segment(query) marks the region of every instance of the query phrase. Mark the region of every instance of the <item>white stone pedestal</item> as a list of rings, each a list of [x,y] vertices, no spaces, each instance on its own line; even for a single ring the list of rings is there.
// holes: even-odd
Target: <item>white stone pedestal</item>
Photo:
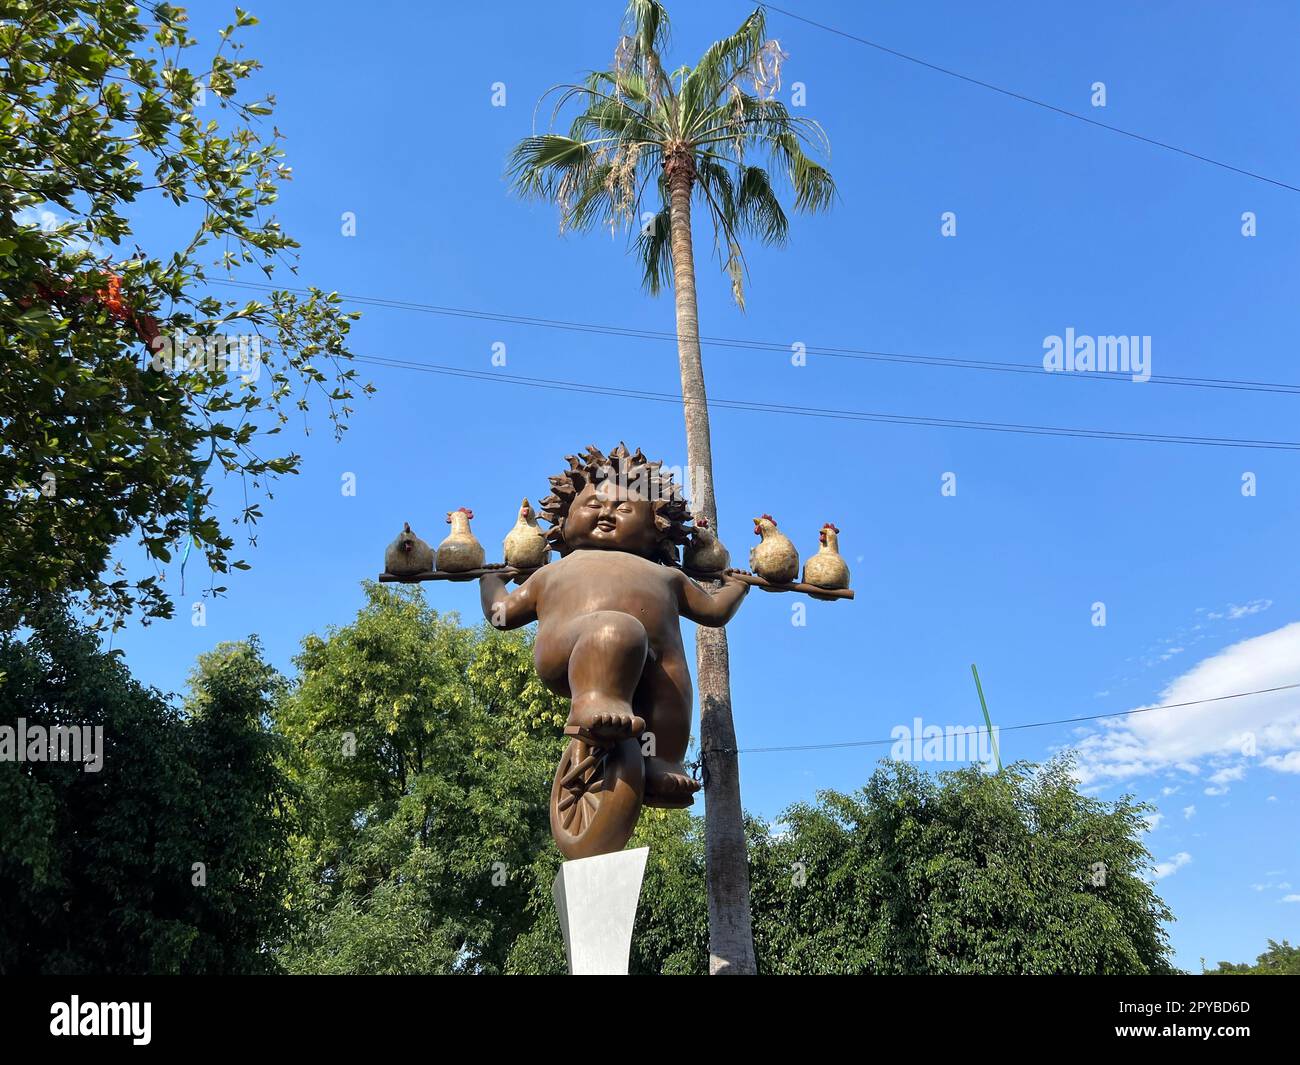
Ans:
[[[564,939],[570,975],[627,975],[631,938],[648,851],[648,847],[563,862],[553,884],[553,894]]]

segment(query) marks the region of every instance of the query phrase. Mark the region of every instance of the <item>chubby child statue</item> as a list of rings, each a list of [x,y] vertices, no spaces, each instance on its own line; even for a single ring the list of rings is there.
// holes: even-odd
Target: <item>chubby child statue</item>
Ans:
[[[483,614],[496,628],[511,629],[536,621],[535,666],[546,687],[572,701],[566,732],[580,748],[567,764],[574,779],[582,776],[581,766],[617,749],[635,749],[642,760],[644,805],[673,808],[689,806],[698,787],[682,766],[690,735],[693,690],[679,626],[681,616],[703,626],[722,627],[734,616],[749,586],[726,573],[718,590],[710,592],[675,567],[678,546],[687,541],[689,513],[679,487],[659,464],[620,444],[607,457],[592,445],[580,456],[568,456],[569,470],[550,479],[554,493],[542,501],[541,517],[553,526],[546,536],[561,558],[532,572],[512,593],[498,574],[481,577]],[[555,795],[553,791],[552,826],[561,849],[571,857],[621,848],[627,837],[608,846],[621,832],[583,847],[566,847],[556,822]],[[569,800],[587,818],[604,799],[598,793]],[[574,815],[562,806],[560,818],[568,828]]]

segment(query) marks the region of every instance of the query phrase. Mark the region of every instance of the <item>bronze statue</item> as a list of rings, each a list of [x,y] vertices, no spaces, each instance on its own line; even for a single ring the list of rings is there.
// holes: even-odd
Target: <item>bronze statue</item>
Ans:
[[[501,576],[490,573],[480,577],[483,614],[497,628],[512,629],[536,621],[535,662],[541,680],[553,691],[572,700],[565,734],[573,738],[556,776],[552,799],[552,830],[566,857],[584,857],[621,849],[631,834],[640,805],[674,808],[689,806],[698,787],[682,765],[690,735],[693,690],[678,621],[682,616],[705,626],[723,626],[735,613],[750,587],[731,573],[723,573],[721,587],[711,593],[676,567],[677,547],[688,539],[688,513],[679,488],[657,463],[620,445],[607,456],[594,447],[569,459],[569,469],[551,480],[554,493],[542,501],[541,517],[553,525],[546,536],[561,558],[534,572],[510,593]]]
[[[704,520],[692,520],[679,487],[661,465],[621,444],[606,455],[592,445],[580,456],[568,456],[569,469],[550,479],[553,493],[541,501],[540,517],[552,525],[543,540],[526,499],[505,545],[507,564],[483,564],[482,549],[469,531],[467,507],[447,515],[454,531],[436,555],[407,528],[388,553],[383,581],[479,580],[484,616],[498,629],[512,629],[537,621],[534,655],[538,675],[551,690],[572,701],[565,733],[570,739],[552,783],[549,820],[557,847],[569,859],[620,851],[633,833],[642,806],[687,808],[699,787],[682,765],[691,732],[692,686],[679,626],[681,616],[704,626],[722,627],[735,615],[751,584],[770,592],[800,592],[822,600],[852,599],[847,570],[816,582],[797,584],[798,554],[767,515],[755,521],[755,531],[765,538],[754,560],[758,575],[726,567],[728,554]],[[688,545],[684,568],[678,564],[678,547]],[[692,574],[716,586],[711,591],[692,579]],[[417,557],[405,541],[422,547]],[[551,548],[560,560],[547,563]]]

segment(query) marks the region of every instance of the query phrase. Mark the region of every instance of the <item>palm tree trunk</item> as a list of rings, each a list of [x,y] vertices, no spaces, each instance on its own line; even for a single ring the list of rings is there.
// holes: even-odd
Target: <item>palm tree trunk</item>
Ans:
[[[711,974],[755,974],[756,970],[751,923],[748,868],[730,692],[728,644],[723,628],[696,628],[697,680],[701,712],[701,753],[705,771],[706,866]],[[693,508],[718,528],[713,480],[709,415],[701,359],[691,224],[691,196],[695,173],[689,154],[671,156],[664,162],[671,193],[671,238],[677,335]]]

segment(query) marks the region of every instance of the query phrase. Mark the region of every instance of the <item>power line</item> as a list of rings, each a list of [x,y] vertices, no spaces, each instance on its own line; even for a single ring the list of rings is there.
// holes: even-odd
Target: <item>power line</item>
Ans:
[[[760,0],[759,6],[814,27],[850,40],[903,60],[1017,100],[1108,131],[1290,191],[1300,192],[1300,187],[1134,132],[1101,121],[933,63],[826,24],[814,20]]]
[[[511,324],[630,338],[677,342],[677,333],[671,332],[436,305],[387,298],[339,294],[341,299],[349,303]],[[852,348],[805,345],[804,351],[815,356],[865,361],[877,361],[950,368],[1018,373],[1067,379],[1132,383],[1132,376],[1121,372],[1049,373],[1039,365],[1005,361],[966,359],[950,356],[913,354]],[[1264,392],[1280,394],[1300,394],[1300,384],[1183,376],[1153,375],[1146,384]],[[700,336],[701,344],[738,349],[791,353],[792,347],[788,343],[747,339]],[[262,291],[280,290],[307,295],[311,289],[223,279],[209,279],[214,283]]]
[[[1300,451],[1300,442],[1146,433],[940,418],[714,398],[709,397],[709,407],[819,418],[1032,435],[1153,443],[1291,451]],[[378,356],[355,355],[354,360],[380,366],[552,390],[605,395],[680,405],[684,400],[680,394],[628,389],[555,379],[527,377],[497,371],[485,372],[444,365]]]
[[[1300,687],[1298,683],[1253,691],[1141,708],[1126,711],[1036,722],[997,728],[998,733],[1065,724],[1080,723],[1152,712],[1160,710],[1168,710],[1296,689]],[[745,748],[739,749],[719,748],[713,753],[747,754],[823,750],[888,745],[898,742],[896,738],[888,739],[852,741],[818,744]]]

